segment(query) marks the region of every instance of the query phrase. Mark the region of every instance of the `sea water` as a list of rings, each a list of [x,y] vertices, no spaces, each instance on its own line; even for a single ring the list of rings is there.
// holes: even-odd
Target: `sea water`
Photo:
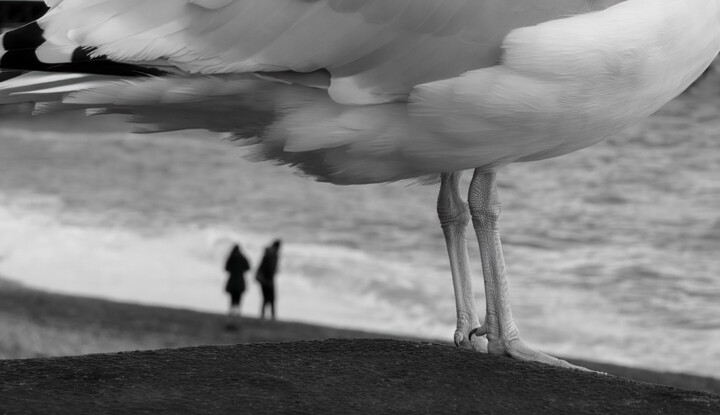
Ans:
[[[313,182],[282,167],[242,160],[243,150],[217,136],[198,132],[151,135],[129,135],[115,120],[84,122],[75,118],[21,120],[5,118],[0,123],[0,275],[49,291],[88,295],[132,302],[226,312],[223,264],[232,244],[238,242],[254,266],[258,264],[263,248],[277,237],[284,241],[278,280],[278,318],[285,319],[429,338],[451,340],[456,317],[446,249],[435,211],[437,186],[394,184],[343,187]],[[716,376],[720,373],[720,184],[720,122],[714,102],[680,101],[641,125],[584,151],[542,162],[511,165],[500,172],[501,230],[509,276],[514,316],[526,342],[554,354],[656,369]],[[250,273],[242,307],[243,315],[258,316],[260,293]],[[480,309],[483,295],[477,246],[469,229],[471,258]]]

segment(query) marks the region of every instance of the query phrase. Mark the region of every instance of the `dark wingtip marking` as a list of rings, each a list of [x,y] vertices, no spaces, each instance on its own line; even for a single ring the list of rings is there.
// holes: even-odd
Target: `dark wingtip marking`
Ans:
[[[151,67],[145,67],[138,65],[115,62],[101,56],[95,57],[90,57],[90,49],[84,48],[77,48],[72,55],[71,62],[65,63],[45,63],[39,60],[34,49],[23,49],[7,50],[0,59],[0,68],[19,70],[29,70],[55,72],[67,72],[135,77],[144,76],[165,76],[167,72]]]
[[[7,32],[1,37],[3,53],[0,59],[0,68],[19,70],[28,70],[58,72],[68,72],[136,77],[141,76],[158,76],[167,75],[165,71],[155,68],[117,62],[108,59],[104,56],[91,56],[95,48],[79,47],[74,50],[69,63],[46,63],[39,60],[35,51],[47,40],[43,37],[43,30],[35,21],[19,28]]]
[[[86,62],[95,60],[96,61],[101,58],[93,58],[91,55],[92,52],[96,50],[96,48],[84,47],[79,47],[74,50],[71,57],[71,62]]]
[[[80,69],[72,71],[105,75],[134,76],[162,76],[168,73],[157,68],[145,67],[138,65],[122,63],[113,61],[104,56],[93,56],[91,55],[95,48],[85,47],[79,47],[74,50],[71,59],[70,67]]]
[[[16,49],[12,50],[6,50],[1,59],[0,60],[0,68],[23,70],[41,70],[44,64],[37,59],[34,49]]]
[[[31,22],[19,28],[10,31],[4,34],[2,38],[3,43],[3,47],[7,52],[15,49],[35,49],[45,42],[45,38],[43,36],[43,29],[39,26],[37,22]]]
[[[151,67],[145,67],[138,65],[122,63],[110,60],[104,55],[92,57],[92,53],[97,48],[89,47],[78,47],[73,52],[70,65],[77,65],[77,67],[83,67],[92,68],[97,72],[91,72],[95,74],[101,74],[127,76],[160,76],[168,74],[166,71]]]

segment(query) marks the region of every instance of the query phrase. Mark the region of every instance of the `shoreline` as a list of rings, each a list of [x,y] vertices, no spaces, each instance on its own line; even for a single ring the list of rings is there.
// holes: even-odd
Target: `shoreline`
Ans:
[[[442,340],[403,337],[357,330],[336,328],[289,321],[264,321],[254,318],[241,318],[235,330],[227,330],[227,316],[223,315],[177,308],[131,304],[93,298],[50,293],[25,287],[21,283],[0,278],[0,359],[5,360],[82,355],[146,350],[169,349],[209,345],[224,345],[289,342],[330,339],[396,339],[450,345]],[[720,380],[691,374],[663,372],[576,359],[567,360],[590,369],[634,380],[691,390],[720,394]]]

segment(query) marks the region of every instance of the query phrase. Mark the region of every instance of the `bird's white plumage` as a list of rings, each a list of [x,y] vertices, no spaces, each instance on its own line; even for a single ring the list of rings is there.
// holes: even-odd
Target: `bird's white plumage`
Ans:
[[[559,0],[544,2],[525,0],[237,0],[233,1],[65,0],[52,3],[53,9],[39,21],[48,40],[38,48],[38,55],[55,59],[79,46],[95,48],[94,54],[121,61],[179,68],[180,76],[129,80],[110,80],[102,85],[71,80],[78,88],[38,87],[31,96],[39,101],[63,100],[65,106],[131,114],[145,131],[200,127],[254,139],[254,157],[288,163],[324,180],[344,184],[399,180],[470,168],[491,168],[515,161],[552,157],[586,147],[646,117],[684,89],[710,62],[720,49],[717,0],[631,0],[627,1]]]
[[[499,46],[504,36],[513,29],[559,17],[604,7],[609,1],[557,0],[548,3],[529,0],[389,0],[379,1],[357,0],[251,0],[203,2],[183,0],[165,0],[161,2],[142,0],[63,0],[39,21],[48,36],[43,54],[58,56],[62,53],[47,51],[56,47],[66,54],[79,45],[98,47],[96,52],[121,61],[143,61],[164,60],[189,72],[218,73],[287,70],[306,72],[324,68],[332,74],[331,96],[340,103],[373,103],[404,99],[413,85],[458,75],[468,70],[495,64],[499,55]]]
[[[505,40],[503,45],[505,53],[502,65],[466,72],[462,76],[418,86],[411,96],[409,111],[424,123],[426,129],[436,132],[445,139],[452,138],[456,148],[471,157],[477,140],[483,141],[482,149],[496,148],[494,159],[498,162],[541,159],[565,154],[591,145],[644,119],[680,93],[708,66],[720,48],[720,27],[714,24],[688,26],[686,3],[679,1],[664,2],[661,6],[651,0],[636,0],[619,4],[603,12],[580,15],[515,30]],[[709,13],[718,14],[718,2],[705,2]],[[474,163],[469,160],[463,168],[472,168]]]

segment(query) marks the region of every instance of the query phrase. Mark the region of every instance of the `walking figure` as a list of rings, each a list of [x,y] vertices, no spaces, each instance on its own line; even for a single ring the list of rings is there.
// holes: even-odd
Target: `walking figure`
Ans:
[[[264,319],[266,307],[270,305],[271,317],[274,321],[276,315],[275,300],[275,276],[278,270],[279,252],[281,244],[281,240],[277,239],[269,246],[265,249],[264,254],[256,274],[256,279],[261,286],[263,298],[263,302],[261,308],[261,318]]]
[[[250,264],[247,259],[242,253],[238,244],[235,244],[232,249],[226,261],[225,268],[228,274],[228,278],[225,287],[225,291],[230,295],[230,303],[229,316],[240,316],[240,304],[242,295],[246,287],[244,273],[250,269]]]

